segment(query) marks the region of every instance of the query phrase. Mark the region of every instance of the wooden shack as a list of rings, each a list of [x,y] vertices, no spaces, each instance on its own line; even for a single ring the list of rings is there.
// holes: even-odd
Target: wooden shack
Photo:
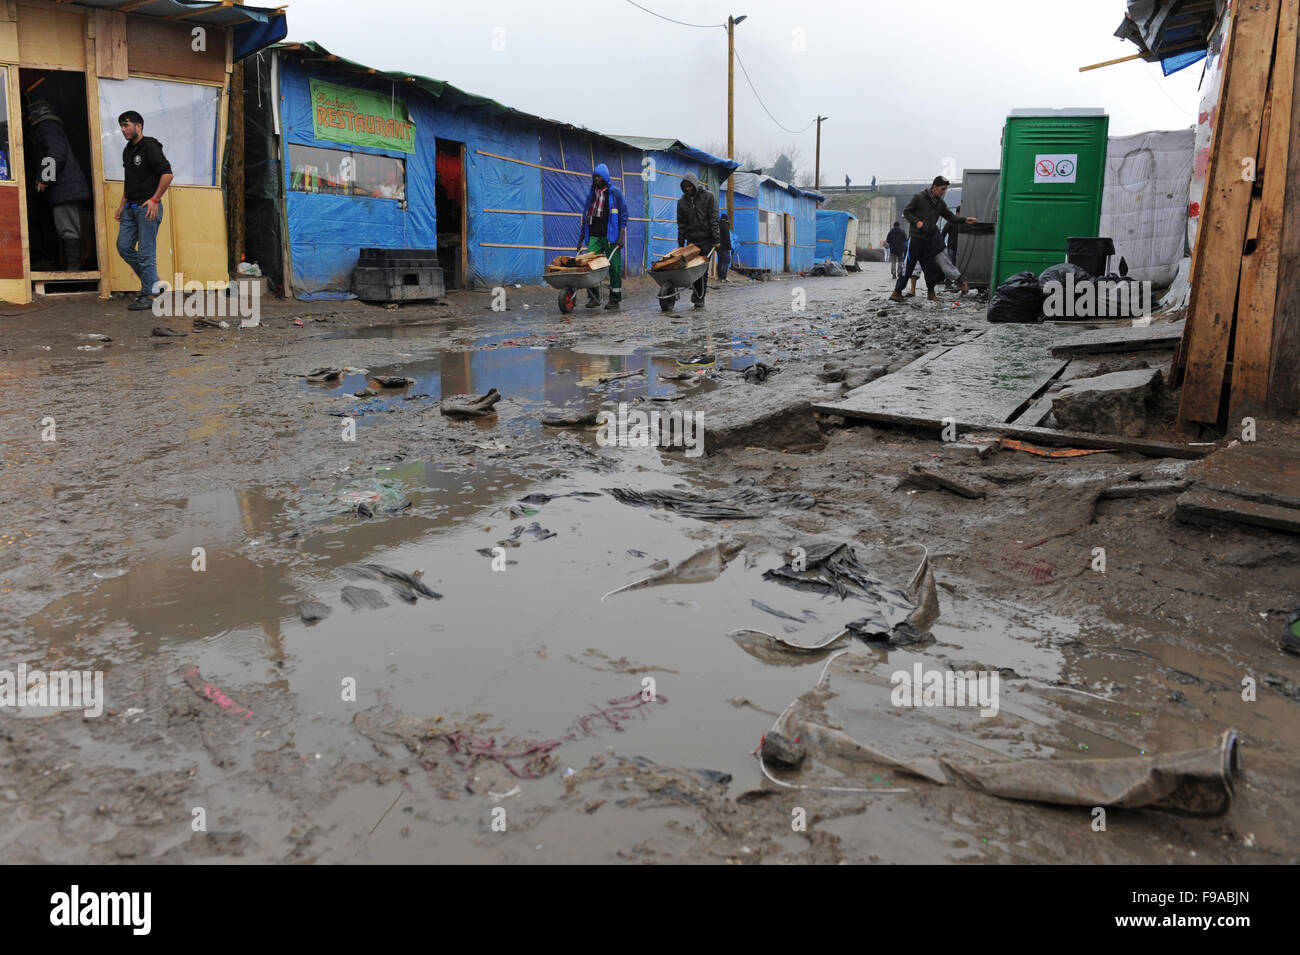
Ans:
[[[139,288],[138,278],[116,252],[117,224],[113,216],[122,196],[122,137],[116,118],[127,109],[143,115],[146,134],[161,141],[176,176],[164,200],[164,220],[158,236],[158,273],[166,282],[179,272],[185,281],[225,281],[230,273],[223,183],[233,63],[284,37],[287,29],[283,11],[242,6],[233,0],[0,0],[0,201],[0,301],[26,303],[45,293],[97,291],[100,299]],[[47,200],[37,189],[41,158],[24,152],[27,107],[42,99],[57,113],[94,196],[82,209],[82,269],[69,272],[59,249]]]

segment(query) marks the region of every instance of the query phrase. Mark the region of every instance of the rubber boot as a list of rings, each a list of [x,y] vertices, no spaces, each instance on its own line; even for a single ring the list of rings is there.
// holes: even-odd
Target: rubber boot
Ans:
[[[65,263],[65,271],[76,272],[81,270],[81,237],[63,236],[62,241]]]

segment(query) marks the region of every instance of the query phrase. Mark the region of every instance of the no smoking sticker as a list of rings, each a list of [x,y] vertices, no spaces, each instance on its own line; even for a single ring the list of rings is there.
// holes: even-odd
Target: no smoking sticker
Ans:
[[[1076,183],[1077,154],[1040,154],[1035,156],[1034,177],[1034,183]]]

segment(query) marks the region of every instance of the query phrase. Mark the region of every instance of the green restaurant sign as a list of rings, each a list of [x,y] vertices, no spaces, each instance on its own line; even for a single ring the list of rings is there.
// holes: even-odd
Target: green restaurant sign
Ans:
[[[410,154],[415,153],[415,125],[410,118],[403,100],[368,91],[355,89],[312,79],[310,83],[313,108],[313,134],[317,139],[404,152]]]

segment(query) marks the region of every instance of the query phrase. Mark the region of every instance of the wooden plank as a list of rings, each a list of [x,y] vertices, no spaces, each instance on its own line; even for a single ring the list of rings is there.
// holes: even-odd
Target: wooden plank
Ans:
[[[1281,233],[1285,216],[1286,173],[1292,131],[1279,119],[1268,123],[1268,138],[1260,143],[1264,159],[1262,193],[1253,206],[1259,207],[1259,223],[1254,251],[1243,259],[1233,352],[1229,422],[1264,411],[1266,406],[1274,320],[1278,288]],[[1270,86],[1270,101],[1277,116],[1290,116],[1294,89],[1300,0],[1283,0]]]
[[[19,52],[17,22],[7,20],[0,20],[0,61],[7,62],[17,62],[19,58]]]
[[[1194,281],[1189,312],[1190,337],[1186,349],[1187,360],[1178,417],[1185,426],[1193,421],[1217,425],[1224,386],[1228,349],[1232,331],[1245,232],[1253,183],[1241,179],[1241,158],[1258,158],[1260,129],[1269,72],[1257,66],[1270,60],[1278,27],[1281,0],[1248,0],[1237,5],[1227,57],[1232,65],[1225,77],[1215,131],[1217,160],[1207,174],[1206,193],[1208,199],[1197,234]]]
[[[1218,451],[1188,469],[1187,475],[1204,488],[1274,505],[1300,508],[1300,450],[1280,444],[1264,444],[1257,442],[1242,442]]]
[[[10,167],[16,178],[19,210],[19,225],[21,236],[21,245],[20,252],[23,282],[20,304],[32,302],[30,282],[26,279],[30,261],[29,240],[27,222],[27,188],[25,163],[16,159],[24,155],[24,122],[11,122],[9,126],[12,150]],[[8,84],[8,103],[13,104],[22,102],[19,93],[21,87],[19,69],[9,68],[6,72]]]
[[[229,155],[229,171],[225,179],[226,187],[229,242],[228,259],[232,270],[237,267],[246,251],[245,160],[244,69],[237,64],[231,74],[229,105],[230,150]],[[230,40],[233,45],[233,33]]]
[[[814,407],[818,410],[879,420],[938,423],[945,417],[980,425],[1003,424],[1037,396],[1049,381],[1062,371],[1068,362],[1051,357],[1048,349],[1067,334],[1059,329],[1024,325],[996,325],[974,340],[952,347],[939,348],[896,372],[866,384],[838,400]]]
[[[143,16],[128,16],[126,20],[126,29],[129,69],[131,73],[145,73],[177,79],[197,79],[225,83],[227,46],[225,28],[207,25],[206,49],[200,52],[192,49],[191,26]]]
[[[1178,321],[1138,327],[1099,330],[1083,332],[1050,349],[1053,357],[1068,357],[1082,355],[1174,348],[1183,335],[1185,322]]]
[[[99,300],[107,300],[111,296],[107,238],[108,230],[102,211],[104,204],[104,171],[102,137],[97,135],[100,110],[98,77],[88,70],[85,77],[86,85],[87,115],[93,119],[90,138],[91,156],[91,168],[87,171],[93,198],[95,239]],[[94,23],[95,37],[86,39],[87,63],[98,59],[99,43],[112,44],[114,27],[100,22],[103,11],[98,11]],[[121,67],[125,70],[125,46],[124,17],[118,15],[122,22],[120,27],[122,44]]]
[[[97,76],[104,78],[124,80],[128,78],[128,61],[126,27],[126,15],[111,11],[97,10],[95,14],[94,52]]]
[[[1279,249],[1278,273],[1291,279],[1278,282],[1274,313],[1268,391],[1268,407],[1274,413],[1289,417],[1300,414],[1300,283],[1293,278],[1300,274],[1300,217],[1293,212],[1300,197],[1300,96],[1295,92],[1300,83],[1300,56],[1293,52],[1295,63],[1293,75],[1285,192],[1291,213],[1283,220]],[[1296,30],[1299,38],[1294,42],[1300,43],[1300,30]]]
[[[22,3],[18,7],[18,38],[20,61],[23,65],[72,70],[84,70],[86,65],[85,50],[85,19],[80,10],[48,6],[31,6]]]
[[[1274,530],[1300,534],[1300,509],[1291,508],[1245,500],[1231,495],[1192,488],[1180,495],[1175,506],[1175,514],[1178,520],[1188,523],[1200,524],[1208,522],[1222,521],[1263,527]]]

